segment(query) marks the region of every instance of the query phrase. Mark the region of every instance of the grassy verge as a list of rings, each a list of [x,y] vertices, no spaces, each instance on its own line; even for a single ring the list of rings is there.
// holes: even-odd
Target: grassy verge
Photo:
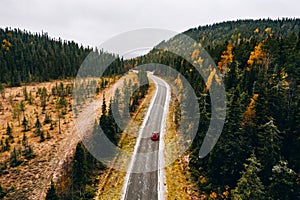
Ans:
[[[199,199],[195,183],[191,180],[191,176],[188,165],[189,161],[189,154],[185,153],[179,157],[171,164],[165,168],[166,176],[166,181],[167,189],[165,197],[170,200],[179,199]],[[172,94],[167,121],[166,128],[166,132],[164,140],[166,145],[170,144],[172,141],[172,154],[177,155],[179,154],[180,150],[179,144],[173,141],[175,140],[180,140],[180,135],[177,134],[176,127],[174,121],[173,121],[175,113],[176,103],[176,98],[174,94]]]
[[[155,85],[150,79],[150,85],[148,93],[134,114],[131,121],[124,131],[118,145],[124,151],[133,152],[137,137],[130,133],[138,133],[139,129],[142,124],[144,117],[147,111],[150,104],[152,98],[155,92]],[[95,199],[108,200],[106,199],[114,200],[118,200],[121,196],[121,192],[126,174],[126,172],[119,171],[111,168],[109,168],[106,173],[105,173],[99,177],[100,182],[98,186],[98,191]],[[131,161],[117,156],[115,160],[117,162],[127,163]]]

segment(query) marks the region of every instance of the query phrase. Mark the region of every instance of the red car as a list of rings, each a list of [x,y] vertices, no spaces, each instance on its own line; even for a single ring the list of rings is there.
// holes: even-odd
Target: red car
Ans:
[[[157,141],[159,138],[159,133],[157,132],[153,132],[151,138],[152,141]]]

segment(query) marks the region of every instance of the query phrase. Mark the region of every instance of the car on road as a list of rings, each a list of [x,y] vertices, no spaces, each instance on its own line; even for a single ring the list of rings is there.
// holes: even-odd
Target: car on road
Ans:
[[[152,141],[157,141],[159,138],[159,132],[153,132],[151,138]]]

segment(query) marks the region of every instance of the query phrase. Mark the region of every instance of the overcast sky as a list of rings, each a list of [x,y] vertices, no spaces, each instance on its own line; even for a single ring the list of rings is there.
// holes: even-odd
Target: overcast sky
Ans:
[[[181,32],[191,28],[213,23],[237,19],[247,19],[292,17],[300,17],[300,0],[209,0],[205,1],[201,0],[117,0],[0,0],[0,28],[8,27],[25,29],[34,32],[48,32],[49,36],[69,40],[73,40],[84,45],[96,46],[115,35],[128,31],[143,28],[161,28]]]

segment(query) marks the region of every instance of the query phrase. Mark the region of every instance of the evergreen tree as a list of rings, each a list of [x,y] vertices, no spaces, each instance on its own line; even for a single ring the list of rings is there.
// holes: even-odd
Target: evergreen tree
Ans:
[[[100,125],[102,128],[102,129],[106,130],[108,127],[107,121],[108,123],[107,114],[107,107],[105,98],[105,94],[103,94],[102,107],[102,113],[100,119]]]
[[[25,147],[29,146],[28,145],[28,141],[27,137],[25,133],[23,133],[22,141],[22,145]]]
[[[24,115],[22,123],[24,133],[25,132],[26,132],[28,127],[28,123],[26,118]]]
[[[287,161],[285,161],[281,160],[279,163],[272,168],[272,175],[270,179],[271,183],[269,189],[269,195],[273,200],[288,199],[297,199],[297,195],[300,192],[299,187],[296,183],[297,175],[292,169],[288,168],[288,164]]]
[[[257,148],[257,157],[260,161],[261,159],[262,169],[261,176],[264,183],[267,183],[269,178],[271,174],[272,167],[279,161],[280,153],[282,144],[280,136],[280,133],[278,129],[274,124],[272,120],[271,121],[259,127],[257,135],[258,139]]]
[[[34,101],[33,94],[32,96],[32,91],[29,92],[28,102],[31,106],[32,105]]]
[[[24,117],[25,115],[25,110],[26,110],[25,106],[26,106],[24,101],[22,100],[20,103],[20,110],[22,111],[23,115]]]
[[[25,146],[25,149],[23,154],[25,157],[25,158],[29,160],[35,157],[35,155],[33,149],[30,145],[26,145],[28,146]]]
[[[42,125],[39,120],[38,115],[36,117],[35,129],[36,127],[35,134],[37,135],[41,135],[41,131],[42,133],[41,129]]]
[[[12,104],[13,110],[13,119],[17,118],[18,119],[18,123],[20,127],[20,112],[21,114],[20,104],[18,103],[14,103]]]
[[[42,113],[44,113],[46,109],[47,102],[47,98],[48,96],[47,91],[45,87],[44,86],[41,92],[40,101],[41,101]]]
[[[108,111],[107,121],[106,126],[105,133],[112,143],[117,144],[118,138],[117,133],[116,135],[117,131],[117,125],[114,118],[112,110],[112,106],[113,102],[111,98]]]
[[[6,134],[10,137],[8,137],[10,141],[11,140],[13,139],[12,130],[12,129],[8,123],[7,124]]]
[[[85,152],[82,143],[78,143],[76,147],[76,149],[72,166],[72,187],[74,191],[78,191],[80,197],[83,197],[83,195],[85,191],[85,187],[87,179],[87,164]]]
[[[26,101],[28,101],[28,94],[26,85],[23,89],[23,94],[25,102]]]
[[[16,149],[15,146],[13,150],[13,151],[10,156],[10,165],[11,167],[15,167],[21,164],[23,162],[20,160],[20,156],[19,153]]]
[[[46,200],[59,200],[58,196],[57,196],[55,187],[53,181],[51,180],[50,188],[48,190],[46,196]]]
[[[250,141],[251,135],[249,132],[246,139],[245,134],[241,128],[240,130],[239,124],[241,124],[242,116],[241,99],[239,99],[239,93],[237,90],[233,91],[232,89],[232,93],[229,97],[230,100],[228,105],[228,109],[225,126],[224,126],[221,138],[210,154],[207,165],[207,173],[212,182],[217,184],[234,186],[236,182],[240,176],[240,172],[243,168],[243,164],[242,160],[245,160],[249,154],[249,149],[251,149],[251,145]]]
[[[129,109],[130,98],[131,90],[131,79],[127,84],[126,78],[123,83],[122,94],[123,92],[123,103],[122,103],[123,105],[122,120],[125,126],[126,125],[128,124],[130,120]]]
[[[232,191],[232,199],[235,200],[245,200],[243,199],[252,200],[256,200],[260,199],[261,200],[265,199],[265,188],[258,175],[258,174],[261,170],[261,165],[254,154],[252,154],[250,158],[246,159],[248,160],[249,164],[245,164],[245,170],[246,171],[242,172],[242,175],[237,184],[237,187],[233,190]]]
[[[105,93],[103,93],[102,107],[102,115],[106,115],[107,113],[107,105],[106,104]]]
[[[120,113],[120,99],[121,97],[119,89],[117,88],[115,92],[114,99],[113,97],[112,107],[113,117],[118,124],[116,124],[116,133],[117,133],[121,132],[120,128],[124,126],[123,125]]]
[[[40,131],[40,142],[44,142],[45,140],[44,132],[42,131]]]
[[[5,143],[3,147],[2,146],[2,151],[9,151],[10,149],[10,145],[9,140],[7,137],[5,140]]]
[[[38,129],[39,129],[43,126],[42,125],[39,120],[39,119],[37,114],[36,119],[35,128]]]

